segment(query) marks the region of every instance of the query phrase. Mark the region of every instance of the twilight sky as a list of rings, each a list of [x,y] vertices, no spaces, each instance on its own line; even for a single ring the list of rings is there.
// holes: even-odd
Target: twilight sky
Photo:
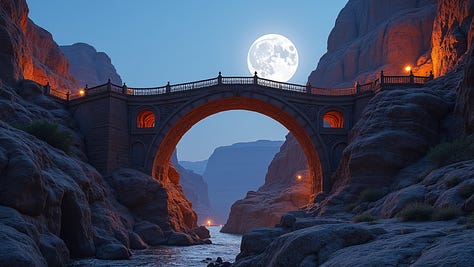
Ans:
[[[311,71],[315,69],[319,59],[326,51],[327,37],[335,22],[337,15],[348,0],[301,0],[297,1],[277,0],[242,0],[236,1],[208,0],[204,1],[164,0],[117,1],[113,0],[27,0],[30,10],[30,17],[37,24],[50,32],[58,44],[62,45],[85,42],[108,54],[121,77],[130,87],[148,87],[165,85],[168,80],[172,83],[180,83],[216,77],[220,70],[224,76],[250,76],[247,66],[247,53],[253,41],[264,34],[275,33],[286,36],[294,43],[298,51],[300,63],[296,73],[289,82],[301,84],[305,84]],[[216,147],[246,141],[253,141],[261,139],[283,140],[288,130],[272,119],[254,112],[242,111],[228,111],[211,116],[196,124],[181,140],[177,147],[179,160],[206,160]]]

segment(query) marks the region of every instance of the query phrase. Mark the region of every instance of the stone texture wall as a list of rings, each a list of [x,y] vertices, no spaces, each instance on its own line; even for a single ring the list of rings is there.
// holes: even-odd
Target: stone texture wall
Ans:
[[[391,1],[387,0],[350,0],[341,11],[331,32],[328,39],[328,51],[319,61],[317,69],[310,74],[308,80],[313,86],[328,87],[352,87],[355,81],[362,83],[375,79],[381,69],[388,75],[403,75],[403,67],[408,64],[414,66],[415,75],[428,75],[431,68],[430,50],[431,34],[436,8],[436,0],[424,0],[420,1],[404,0]]]
[[[74,90],[78,87],[75,78],[69,72],[69,66],[68,61],[52,38],[51,34],[33,23],[28,17],[28,8],[25,0],[2,0],[0,3],[0,38],[2,42],[0,49],[0,79],[9,84],[11,84],[22,79],[28,79],[33,80],[43,85],[49,82],[52,88],[65,91],[70,90]]]

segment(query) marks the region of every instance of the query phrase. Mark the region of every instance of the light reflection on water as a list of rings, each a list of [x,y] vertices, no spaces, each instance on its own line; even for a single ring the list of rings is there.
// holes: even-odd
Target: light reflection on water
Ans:
[[[209,257],[214,260],[219,256],[225,261],[233,262],[240,249],[241,236],[222,233],[219,232],[220,226],[207,227],[210,231],[213,244],[207,245],[200,245],[184,247],[176,247],[162,246],[151,248],[144,250],[133,250],[133,256],[128,260],[109,260],[87,259],[74,261],[70,266],[99,266],[103,267],[108,266],[141,266],[145,267],[158,266],[207,266],[208,263],[202,261]]]

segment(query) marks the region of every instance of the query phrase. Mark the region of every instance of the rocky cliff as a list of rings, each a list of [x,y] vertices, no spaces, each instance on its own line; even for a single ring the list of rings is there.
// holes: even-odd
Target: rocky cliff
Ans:
[[[381,92],[373,97],[351,132],[349,145],[344,151],[339,167],[333,177],[333,186],[331,192],[318,195],[310,209],[288,213],[282,217],[278,227],[251,231],[243,237],[241,249],[235,266],[262,266],[269,265],[312,266],[388,265],[399,266],[472,266],[474,250],[469,244],[474,236],[474,159],[474,140],[472,135],[473,121],[472,73],[473,51],[472,45],[474,1],[440,0],[436,3],[436,10],[426,51],[431,50],[432,64],[438,78],[421,88],[395,89]],[[368,20],[372,19],[372,8],[382,5],[389,5],[389,1],[366,1],[350,0],[341,13],[333,33],[348,10],[359,10],[351,16],[369,15]],[[332,41],[348,42],[344,46],[349,47],[360,42],[359,19],[353,26],[346,25],[347,33]],[[421,9],[433,10],[432,5],[418,6],[422,1],[390,1],[390,5],[415,4],[413,14],[422,14]],[[340,64],[334,51],[328,50],[325,61],[332,57],[335,65]],[[320,63],[313,75],[324,72],[326,67]],[[355,46],[355,55],[367,48]],[[391,24],[394,20],[389,17],[382,23]],[[350,63],[346,72],[344,67],[342,73],[352,72]],[[412,40],[415,45],[424,42],[424,40]],[[373,51],[374,55],[384,51],[380,48]],[[423,23],[415,20],[410,24],[419,25]],[[373,72],[378,71],[378,66],[374,66]],[[365,6],[368,2],[372,2],[373,6]],[[354,72],[354,80],[360,74]]]
[[[341,11],[336,21],[335,25],[328,38],[327,53],[320,59],[316,70],[311,73],[308,79],[309,83],[314,86],[334,88],[335,87],[352,87],[355,81],[362,83],[375,79],[380,70],[384,70],[386,74],[397,75],[403,71],[404,66],[412,65],[415,75],[428,75],[432,68],[432,64],[430,56],[431,50],[430,44],[434,18],[436,13],[436,0],[428,0],[414,1],[408,0],[386,1],[372,0],[366,1],[361,0],[357,1],[349,1]]]
[[[112,65],[111,60],[108,55],[103,52],[97,52],[95,48],[90,45],[83,43],[76,43],[72,45],[60,46],[61,50],[67,58],[69,62],[69,68],[70,72],[76,79],[80,87],[84,87],[87,85],[90,87],[106,83],[110,79],[112,83],[119,85],[123,84],[121,78],[117,73],[115,67]]]
[[[206,225],[208,220],[215,217],[215,213],[210,206],[210,202],[208,192],[208,187],[202,176],[192,171],[185,168],[178,163],[177,155],[175,150],[172,156],[171,161],[174,167],[178,172],[180,176],[180,184],[186,197],[192,204],[192,209],[196,212],[198,225]]]
[[[87,158],[83,150],[84,145],[78,129],[68,111],[62,106],[42,94],[42,87],[31,81],[21,81],[16,88],[0,85],[0,189],[0,235],[2,239],[0,246],[0,265],[9,266],[64,266],[71,257],[95,257],[103,259],[125,259],[130,257],[132,249],[142,249],[150,245],[168,244],[173,245],[186,245],[203,242],[202,238],[206,237],[206,229],[196,229],[196,216],[182,192],[177,172],[171,167],[168,176],[169,182],[161,183],[149,176],[134,170],[120,169],[104,178],[91,166],[86,163]],[[58,144],[69,144],[72,149],[66,149]],[[31,128],[31,124],[44,126]]]
[[[273,226],[278,223],[282,215],[289,211],[296,210],[309,203],[311,193],[312,183],[306,176],[307,172],[307,164],[305,156],[301,148],[295,138],[289,133],[285,142],[281,147],[279,152],[275,156],[268,167],[268,171],[265,177],[265,183],[256,191],[249,191],[244,199],[239,200],[232,205],[231,211],[228,219],[221,232],[238,234],[242,234],[252,229],[265,226],[268,227]],[[298,179],[298,175],[301,175],[301,179]]]
[[[54,41],[50,33],[33,23],[28,17],[28,8],[25,0],[2,0],[0,3],[0,38],[2,42],[0,49],[0,79],[8,84],[12,84],[17,81],[24,79],[29,79],[44,85],[49,82],[52,88],[65,91],[70,90],[74,90],[78,87],[75,79],[69,72],[69,65],[68,61],[58,46]]]
[[[209,197],[212,207],[216,213],[217,217],[213,219],[216,224],[224,224],[229,214],[231,205],[237,200],[243,198],[248,190],[257,188],[263,184],[266,171],[271,160],[277,152],[282,143],[281,141],[271,141],[262,140],[254,142],[239,143],[228,146],[220,147],[215,150],[209,159],[203,176],[209,188]]]

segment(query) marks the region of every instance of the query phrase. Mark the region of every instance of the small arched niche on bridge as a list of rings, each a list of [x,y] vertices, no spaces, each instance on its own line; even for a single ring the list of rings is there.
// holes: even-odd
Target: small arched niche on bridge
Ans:
[[[342,113],[338,111],[334,110],[330,110],[326,112],[325,112],[323,116],[323,128],[344,128],[344,117]]]
[[[155,115],[152,111],[148,110],[143,110],[145,111],[141,111],[137,116],[137,128],[154,128],[155,126]]]

